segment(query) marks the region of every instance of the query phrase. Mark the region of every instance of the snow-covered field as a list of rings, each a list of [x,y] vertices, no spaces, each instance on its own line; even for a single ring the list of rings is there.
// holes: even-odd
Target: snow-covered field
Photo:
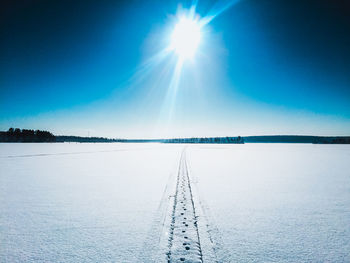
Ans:
[[[257,144],[229,145],[132,144],[84,144],[66,143],[62,144],[0,144],[0,262],[168,262],[272,262],[350,262],[350,145]]]

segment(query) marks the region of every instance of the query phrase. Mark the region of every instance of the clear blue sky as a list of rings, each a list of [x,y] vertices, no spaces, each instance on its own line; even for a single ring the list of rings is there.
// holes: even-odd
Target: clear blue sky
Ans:
[[[185,9],[191,6],[191,1],[46,1],[15,1],[2,2],[0,8],[0,131],[13,127],[49,130],[56,134],[66,134],[134,138],[200,136],[222,136],[280,134],[350,135],[350,5],[340,0],[298,1],[258,0],[224,1],[198,1],[196,12],[203,18],[232,3],[229,7],[203,28],[203,35],[198,51],[193,60],[184,62],[175,92],[171,91],[176,59],[174,55],[161,56],[160,52],[165,48],[180,5]]]

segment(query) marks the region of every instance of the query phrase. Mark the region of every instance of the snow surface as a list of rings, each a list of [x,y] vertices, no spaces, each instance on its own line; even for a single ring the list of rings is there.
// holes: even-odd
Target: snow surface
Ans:
[[[176,172],[182,147],[178,146],[169,147],[164,145],[132,144],[0,144],[1,153],[0,164],[1,169],[0,188],[0,262],[138,262],[151,225],[170,174]],[[12,157],[25,154],[29,157]]]
[[[191,164],[190,175],[197,180],[196,185],[199,190],[199,196],[212,229],[211,234],[216,243],[217,254],[221,262],[350,262],[350,145],[275,144],[243,144],[245,145],[201,146],[189,148],[188,155]]]
[[[303,262],[350,262],[350,145],[270,144],[218,145],[140,144],[98,143],[94,144],[65,143],[47,144],[19,144],[0,144],[0,262],[166,262],[169,257],[176,262],[182,258],[186,262]],[[189,241],[182,240],[186,235]]]

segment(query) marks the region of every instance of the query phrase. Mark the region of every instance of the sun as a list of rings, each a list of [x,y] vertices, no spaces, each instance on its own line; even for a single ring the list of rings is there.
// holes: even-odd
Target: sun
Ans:
[[[192,58],[195,54],[198,47],[200,43],[201,37],[201,28],[199,23],[195,20],[186,17],[182,17],[175,26],[173,32],[171,36],[171,48],[181,59],[185,59]]]

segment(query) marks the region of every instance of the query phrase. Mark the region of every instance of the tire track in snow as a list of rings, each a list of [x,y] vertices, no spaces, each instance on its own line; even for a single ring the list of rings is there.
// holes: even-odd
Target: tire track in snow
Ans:
[[[186,150],[184,149],[181,156],[177,177],[175,195],[172,210],[168,242],[167,263],[180,262],[188,262],[195,263],[193,262],[203,263],[203,257],[199,233],[196,210],[193,197],[192,189],[187,166],[186,155]]]
[[[181,157],[181,150],[179,150],[177,158],[174,162],[163,192],[158,207],[154,213],[153,219],[144,242],[143,248],[139,252],[139,262],[148,263],[153,263],[166,262],[166,253],[168,249],[168,234],[170,222],[170,217],[172,209],[172,201],[174,197],[175,187],[178,171],[179,163],[178,159],[182,158]]]
[[[216,216],[212,214],[209,205],[206,203],[205,196],[201,195],[199,185],[199,179],[194,172],[191,171],[191,167],[190,162],[188,166],[189,173],[192,179],[192,190],[194,194],[194,199],[196,206],[197,210],[196,211],[198,218],[199,233],[201,237],[201,244],[203,255],[203,262],[218,263],[230,262],[231,252],[225,248],[224,242],[222,238],[222,234],[217,226],[216,221]],[[199,147],[201,149],[205,147]]]
[[[124,148],[120,148],[122,149],[107,150],[93,151],[73,152],[69,152],[49,153],[42,153],[34,154],[18,155],[14,155],[0,156],[1,159],[6,158],[17,158],[36,157],[54,156],[65,155],[76,155],[85,154],[104,153],[109,153],[127,151],[144,150],[155,149],[153,148],[136,148],[132,149]]]

